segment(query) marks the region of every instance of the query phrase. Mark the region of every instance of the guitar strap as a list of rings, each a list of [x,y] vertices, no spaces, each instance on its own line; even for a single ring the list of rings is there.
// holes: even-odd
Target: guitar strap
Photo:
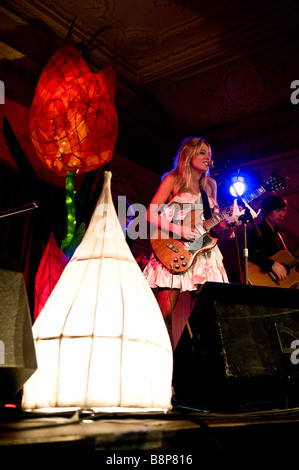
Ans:
[[[201,193],[198,197],[191,205],[190,211],[195,210],[197,204],[202,204],[203,207],[204,219],[207,220],[212,217],[212,214],[211,209],[209,203],[208,197],[205,191],[201,189]],[[179,218],[178,220],[176,216],[176,210],[175,212],[171,222],[176,223],[181,223],[181,221],[178,222]],[[182,203],[175,203],[175,209],[177,210],[185,204]]]
[[[288,251],[287,247],[281,234],[280,234],[277,230],[276,235],[280,242],[284,250]]]
[[[204,217],[206,221],[207,220],[212,217],[212,214],[208,199],[208,197],[205,191],[203,190],[201,190],[202,201],[204,213]]]

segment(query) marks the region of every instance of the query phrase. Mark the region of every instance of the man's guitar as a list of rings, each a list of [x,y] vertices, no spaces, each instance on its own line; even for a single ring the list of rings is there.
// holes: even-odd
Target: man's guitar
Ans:
[[[295,258],[286,250],[282,250],[277,253],[271,259],[285,266],[288,272],[288,275],[286,279],[280,282],[276,277],[273,272],[267,273],[263,271],[256,265],[251,262],[248,262],[248,279],[250,284],[254,285],[270,287],[290,288],[290,287],[299,282],[299,274],[295,269],[299,262],[299,257]]]
[[[151,244],[153,251],[160,262],[169,270],[173,273],[180,274],[188,270],[192,265],[199,254],[211,250],[217,243],[218,239],[210,234],[211,229],[225,219],[232,211],[232,207],[228,207],[207,220],[202,220],[202,211],[191,211],[185,219],[183,223],[199,231],[201,235],[193,242],[188,241],[172,237],[166,232],[159,228],[153,234],[151,238]],[[271,176],[265,180],[263,184],[246,198],[242,198],[247,204],[256,198],[268,191],[277,191],[284,188],[284,179],[279,176]]]

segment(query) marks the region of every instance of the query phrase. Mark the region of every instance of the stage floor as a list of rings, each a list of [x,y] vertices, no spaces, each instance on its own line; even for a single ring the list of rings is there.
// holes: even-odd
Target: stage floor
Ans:
[[[92,452],[99,451],[99,457],[106,464],[130,463],[119,459],[134,457],[139,458],[143,468],[147,465],[162,463],[162,458],[169,460],[168,464],[177,464],[194,465],[205,456],[210,458],[223,453],[234,453],[237,449],[250,455],[255,452],[259,455],[276,452],[290,452],[297,448],[299,429],[299,407],[281,410],[257,411],[241,413],[217,413],[185,408],[177,406],[167,413],[95,413],[91,411],[83,411],[48,414],[25,413],[18,409],[2,409],[0,425],[0,452],[8,451],[14,455],[21,455],[23,451],[55,451],[53,450]]]

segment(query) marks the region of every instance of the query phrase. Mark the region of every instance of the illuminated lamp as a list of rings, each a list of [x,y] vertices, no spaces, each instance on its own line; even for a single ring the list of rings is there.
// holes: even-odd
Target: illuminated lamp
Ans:
[[[38,365],[37,370],[25,384],[22,405],[25,410],[89,409],[109,411],[158,410],[165,412],[171,408],[171,385],[173,361],[170,340],[157,302],[126,242],[113,203],[111,193],[111,172],[105,172],[103,189],[87,230],[33,326],[33,333]]]
[[[92,170],[102,166],[112,158],[118,131],[118,120],[115,105],[116,71],[114,64],[110,64],[96,73],[92,73],[76,46],[70,34],[61,47],[49,61],[43,70],[37,85],[35,95],[31,106],[29,123],[32,142],[39,157],[46,166],[58,174],[64,176],[68,173],[84,172]]]
[[[233,176],[231,180],[232,184],[230,187],[230,194],[234,197],[239,197],[243,195],[246,189],[246,185],[245,182],[244,177],[240,176]]]

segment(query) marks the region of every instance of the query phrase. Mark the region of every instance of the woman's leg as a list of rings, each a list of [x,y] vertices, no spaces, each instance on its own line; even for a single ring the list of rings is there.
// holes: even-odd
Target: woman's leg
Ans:
[[[175,307],[180,293],[179,289],[159,289],[158,296],[157,300],[162,314],[169,334],[170,339],[172,345],[172,321],[171,316]]]

